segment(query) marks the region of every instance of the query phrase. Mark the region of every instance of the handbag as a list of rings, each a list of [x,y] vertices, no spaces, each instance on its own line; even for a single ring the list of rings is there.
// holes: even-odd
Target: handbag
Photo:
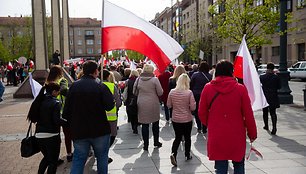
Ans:
[[[129,108],[128,108],[130,112],[135,113],[133,114],[138,114],[137,97],[138,99],[138,85],[139,79],[137,79],[136,86],[135,95],[132,96],[129,104]]]
[[[32,135],[32,121],[29,126],[28,131],[26,136],[21,142],[21,149],[20,147],[21,152],[21,156],[26,158],[30,157],[39,152],[40,152],[40,149],[37,140],[34,133],[34,135]]]

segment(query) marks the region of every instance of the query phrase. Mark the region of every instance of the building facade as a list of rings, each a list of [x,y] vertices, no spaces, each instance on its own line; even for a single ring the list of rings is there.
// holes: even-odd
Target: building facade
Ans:
[[[101,21],[96,19],[86,18],[70,18],[69,21],[69,38],[70,52],[71,58],[77,58],[81,57],[86,58],[99,58],[101,55]]]
[[[194,40],[205,36],[205,34],[211,32],[209,27],[211,18],[211,16],[208,12],[209,6],[217,0],[181,0],[183,1],[178,1],[172,6],[172,10],[176,8],[181,12],[177,14],[166,10],[166,9],[161,13],[156,14],[155,19],[150,22],[161,28],[160,23],[161,19],[165,20],[166,16],[168,21],[176,21],[176,17],[180,19],[178,24],[180,40],[186,43],[194,42]],[[287,58],[288,66],[290,66],[298,60],[306,60],[306,0],[288,0],[288,8],[292,13],[294,19],[292,23],[288,24],[288,28],[296,28],[296,30],[288,32],[287,37]],[[279,63],[279,49],[280,41],[279,34],[274,34],[269,36],[272,42],[270,45],[264,45],[256,50],[250,47],[250,51],[254,60],[259,59],[263,64],[271,61],[275,63]],[[221,59],[229,59],[233,62],[239,47],[239,44],[232,43],[227,40],[223,40],[222,47],[219,51],[214,51],[208,62],[214,64]],[[254,0],[254,4],[259,3],[256,1],[265,2],[262,0]],[[171,29],[168,28],[168,34],[171,35]],[[176,40],[175,35],[172,35]],[[167,14],[164,13],[171,13]]]

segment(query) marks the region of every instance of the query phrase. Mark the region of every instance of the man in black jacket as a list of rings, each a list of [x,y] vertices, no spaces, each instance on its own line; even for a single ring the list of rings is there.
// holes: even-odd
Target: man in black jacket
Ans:
[[[74,82],[70,88],[67,95],[63,113],[63,117],[66,118],[70,127],[74,148],[74,153],[71,170],[71,174],[78,173],[83,173],[85,163],[87,159],[90,147],[91,146],[93,147],[94,153],[97,159],[97,163],[98,173],[107,173],[108,169],[108,156],[110,133],[110,126],[105,111],[111,110],[114,106],[114,99],[112,94],[106,85],[97,83],[96,79],[99,73],[97,63],[93,61],[86,61],[83,66],[83,70],[84,76],[79,80]]]
[[[274,67],[275,67],[273,63],[268,63],[267,65],[267,69],[266,73],[260,76],[260,81],[261,81],[264,94],[269,105],[268,107],[263,108],[263,115],[264,125],[263,129],[268,130],[269,130],[268,121],[268,112],[270,111],[271,118],[273,127],[271,133],[273,135],[275,135],[277,130],[276,126],[277,122],[276,108],[280,107],[277,90],[281,88],[281,83],[279,78],[274,72]]]

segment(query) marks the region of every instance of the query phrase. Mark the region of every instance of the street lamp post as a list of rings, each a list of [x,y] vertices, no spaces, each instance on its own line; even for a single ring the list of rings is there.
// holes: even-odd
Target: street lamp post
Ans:
[[[279,75],[281,82],[281,88],[278,92],[279,100],[281,104],[292,104],[293,102],[293,97],[290,93],[292,92],[289,87],[288,83],[289,77],[289,73],[287,70],[287,24],[286,20],[287,4],[287,0],[280,0],[280,30],[281,34],[280,39],[280,66],[278,75]]]

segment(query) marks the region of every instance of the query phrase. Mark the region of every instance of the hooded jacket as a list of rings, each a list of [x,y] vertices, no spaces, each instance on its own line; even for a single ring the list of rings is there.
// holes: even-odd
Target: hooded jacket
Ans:
[[[146,73],[142,73],[140,77],[138,78],[134,84],[133,93],[136,94],[138,93],[137,105],[138,107],[138,122],[140,123],[147,124],[155,122],[159,120],[160,118],[160,107],[159,96],[163,95],[163,90],[159,81],[153,74]]]
[[[207,153],[210,160],[229,160],[240,161],[245,157],[246,143],[246,133],[250,139],[255,140],[257,137],[257,131],[254,117],[246,87],[240,84],[232,77],[225,77],[221,76],[213,80],[205,86],[201,94],[198,114],[202,123],[208,127]],[[219,94],[208,109],[213,98],[218,91]]]

